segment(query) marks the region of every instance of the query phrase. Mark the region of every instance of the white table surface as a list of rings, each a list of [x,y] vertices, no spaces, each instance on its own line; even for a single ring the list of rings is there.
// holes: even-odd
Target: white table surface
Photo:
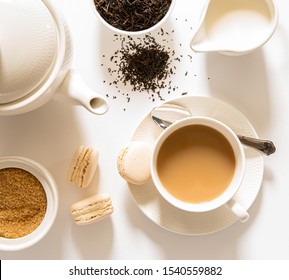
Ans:
[[[167,100],[176,97],[180,97],[183,92],[193,95],[212,96],[223,100],[233,105],[249,119],[260,137],[272,139],[277,147],[275,154],[265,158],[264,176],[260,192],[255,202],[249,210],[250,220],[243,224],[238,222],[222,231],[208,235],[190,236],[173,233],[160,227],[147,218],[133,201],[126,182],[117,173],[116,158],[120,149],[128,143],[135,129],[144,116],[161,101],[153,102],[147,93],[131,92],[129,88],[121,87],[122,92],[129,93],[131,100],[127,103],[126,97],[118,93],[115,87],[108,84],[111,80],[107,70],[110,56],[120,47],[114,41],[114,34],[100,23],[92,11],[89,0],[62,0],[55,1],[65,16],[71,29],[74,41],[74,50],[73,67],[81,74],[88,85],[104,96],[108,94],[109,112],[102,116],[93,115],[81,107],[75,107],[53,100],[35,111],[21,115],[0,118],[0,156],[16,155],[28,157],[38,161],[51,171],[58,185],[60,197],[59,211],[55,223],[49,233],[39,243],[28,249],[18,252],[0,252],[0,259],[210,259],[289,259],[289,174],[288,170],[289,142],[289,23],[288,19],[289,1],[276,0],[279,10],[279,25],[271,40],[262,48],[248,55],[239,57],[230,57],[219,54],[196,54],[190,49],[189,44],[201,10],[201,0],[178,0],[172,15],[163,27],[165,31],[171,32],[172,46],[183,59],[177,64],[177,73],[171,77],[172,83],[179,88],[169,95],[164,93],[163,97]],[[109,218],[88,226],[78,226],[73,223],[69,210],[70,204],[86,196],[97,192],[105,192],[111,194],[114,206],[114,214]],[[86,191],[70,185],[66,178],[69,165],[74,151],[82,144],[96,146],[100,151],[99,167],[91,185]],[[192,56],[191,62],[188,55]]]

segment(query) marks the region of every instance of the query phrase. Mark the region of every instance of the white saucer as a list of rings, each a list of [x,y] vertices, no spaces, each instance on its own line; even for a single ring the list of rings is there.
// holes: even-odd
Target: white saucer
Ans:
[[[154,222],[165,229],[182,234],[195,235],[206,234],[216,232],[224,229],[236,222],[237,220],[233,214],[224,206],[212,211],[205,213],[192,213],[177,209],[165,201],[160,195],[156,189],[152,181],[141,186],[129,185],[129,189],[136,203],[145,215]],[[186,106],[191,112],[193,116],[206,116],[214,118],[226,124],[233,129],[236,133],[253,137],[257,137],[255,130],[247,118],[239,111],[234,107],[218,99],[200,96],[185,96],[180,98],[168,101]],[[234,198],[248,210],[255,200],[261,186],[264,168],[263,155],[254,149],[245,147],[246,163],[246,168],[243,182]],[[141,122],[133,135],[132,140],[145,141],[145,142],[154,143],[157,137],[162,131],[151,119],[149,113]]]

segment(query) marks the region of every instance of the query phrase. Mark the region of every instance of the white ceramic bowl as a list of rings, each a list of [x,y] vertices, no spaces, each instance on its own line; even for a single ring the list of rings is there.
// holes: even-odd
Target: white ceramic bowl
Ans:
[[[94,0],[90,0],[92,9],[99,20],[108,28],[112,31],[123,35],[131,35],[131,36],[135,35],[139,35],[146,34],[153,31],[161,26],[168,18],[172,12],[174,8],[176,0],[172,0],[169,8],[166,14],[158,23],[151,27],[150,28],[139,31],[127,31],[119,29],[115,27],[110,24],[100,15],[95,6]]]
[[[19,238],[11,239],[0,237],[0,250],[5,251],[16,251],[24,249],[30,247],[41,240],[48,232],[52,226],[55,220],[57,214],[58,208],[58,194],[57,187],[55,181],[49,171],[36,161],[27,158],[19,157],[2,157],[0,160],[0,169],[9,168],[19,168],[28,171],[38,179],[42,185],[45,191],[47,200],[47,207],[45,215],[40,225],[31,233],[25,236]]]

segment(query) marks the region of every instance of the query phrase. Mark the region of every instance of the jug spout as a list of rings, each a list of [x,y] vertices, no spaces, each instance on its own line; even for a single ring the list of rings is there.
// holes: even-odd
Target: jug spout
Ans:
[[[210,5],[211,0],[208,0],[204,2],[204,3],[199,22],[192,39],[190,45],[191,49],[196,53],[209,52],[219,51],[219,48],[216,46],[214,41],[210,40],[209,35],[208,37],[208,32],[206,24],[207,13]]]
[[[191,42],[190,46],[193,51],[197,53],[205,52],[209,52],[218,51],[218,50],[214,44],[214,42],[212,42],[208,39],[205,31],[203,27],[201,26],[199,30],[196,33],[191,41]]]
[[[208,11],[211,5],[211,0],[206,0],[203,7],[198,25],[191,41],[190,46],[193,51],[197,53],[214,52],[218,52],[222,50],[222,47],[214,40],[211,39],[209,35],[208,30]]]
[[[67,74],[59,89],[59,94],[54,95],[60,98],[58,99],[62,99],[66,102],[68,102],[74,105],[78,105],[82,106],[92,113],[97,115],[101,115],[107,112],[108,108],[108,104],[104,97],[90,89],[84,82],[80,75],[73,70],[70,70]]]
[[[190,46],[193,51],[197,53],[202,53],[217,52],[229,54],[229,52],[231,53],[235,52],[233,51],[228,49],[213,41],[208,38],[206,38],[205,34],[201,34],[204,32],[202,31],[198,33],[197,33],[193,39],[192,40]]]

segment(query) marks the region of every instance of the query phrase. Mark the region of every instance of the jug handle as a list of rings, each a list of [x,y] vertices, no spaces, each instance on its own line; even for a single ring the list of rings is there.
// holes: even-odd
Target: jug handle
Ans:
[[[60,97],[63,98],[67,101],[73,105],[78,105],[82,106],[92,113],[94,114],[101,115],[107,112],[108,108],[108,104],[104,97],[90,89],[84,82],[82,78],[76,71],[71,69],[67,74],[58,90],[61,94],[56,94]]]

